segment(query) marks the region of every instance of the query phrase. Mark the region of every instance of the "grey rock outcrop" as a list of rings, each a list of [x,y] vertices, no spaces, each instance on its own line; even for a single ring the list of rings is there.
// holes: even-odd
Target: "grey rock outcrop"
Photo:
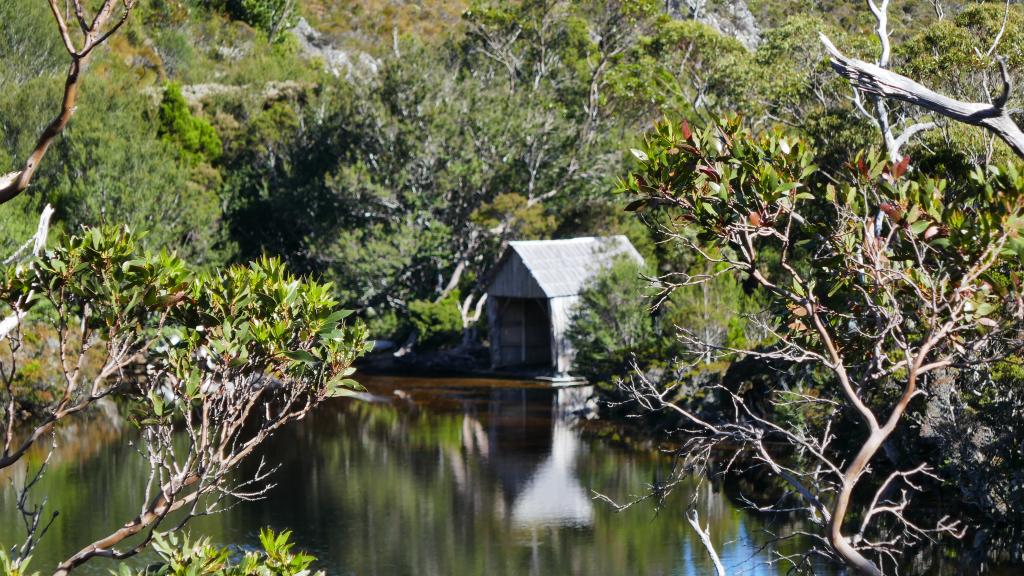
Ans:
[[[761,40],[761,32],[754,16],[750,10],[745,0],[669,0],[666,4],[666,9],[671,16],[678,18],[694,19],[710,26],[723,34],[736,38],[749,49],[755,49]]]
[[[706,24],[727,35],[734,37],[749,49],[755,49],[760,42],[760,31],[755,18],[744,0],[727,0],[716,4],[712,9],[707,11],[699,19]]]
[[[289,31],[297,39],[303,54],[310,58],[320,59],[328,71],[336,76],[350,78],[376,74],[380,65],[378,61],[368,54],[361,52],[353,55],[347,51],[339,49],[332,45],[328,39],[310,25],[304,18],[300,18],[295,27]]]

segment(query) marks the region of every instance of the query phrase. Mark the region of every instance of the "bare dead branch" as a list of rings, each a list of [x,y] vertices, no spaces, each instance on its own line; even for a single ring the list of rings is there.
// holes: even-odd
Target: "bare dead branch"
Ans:
[[[687,521],[697,534],[701,542],[713,563],[718,576],[725,576],[725,570],[710,538],[709,527],[702,528],[700,524],[697,511],[692,505],[686,514]]]
[[[1005,33],[1009,15],[1010,7],[1010,0],[1006,0],[1004,8],[1003,18],[1000,29],[994,38],[989,50],[986,52],[986,56],[992,57],[996,49],[998,46],[1001,39]]]
[[[1000,137],[1019,156],[1024,157],[1024,133],[1012,118],[1005,106],[1012,89],[1012,85],[1004,64],[1000,64],[1003,82],[1003,92],[991,103],[962,102],[938,93],[907,77],[877,65],[844,56],[824,34],[819,34],[821,41],[831,56],[831,65],[836,72],[848,80],[859,90],[885,98],[898,100],[912,104],[960,122],[985,128]]]

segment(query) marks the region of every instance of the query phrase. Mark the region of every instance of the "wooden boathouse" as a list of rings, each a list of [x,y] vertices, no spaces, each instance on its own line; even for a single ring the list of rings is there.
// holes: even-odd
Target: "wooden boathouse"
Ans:
[[[574,352],[566,336],[573,310],[586,283],[597,273],[608,266],[619,256],[630,257],[642,265],[643,259],[626,237],[621,235],[608,237],[587,237],[558,240],[512,241],[499,261],[487,288],[487,307],[491,364],[494,369],[516,368],[549,373],[554,376],[566,376],[572,368]]]

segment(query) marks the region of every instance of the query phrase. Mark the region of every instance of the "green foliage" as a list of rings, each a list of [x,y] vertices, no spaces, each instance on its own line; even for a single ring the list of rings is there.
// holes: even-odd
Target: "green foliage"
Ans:
[[[143,243],[152,248],[167,247],[196,260],[215,262],[222,260],[215,245],[221,240],[219,198],[215,187],[218,177],[207,166],[193,169],[178,160],[180,148],[158,136],[158,126],[146,119],[158,111],[144,94],[122,92],[117,84],[129,78],[113,72],[114,81],[90,83],[87,77],[73,121],[48,152],[29,192],[4,205],[0,244],[14,245],[31,234],[43,204],[50,202],[57,208],[54,228],[75,230],[81,225],[116,223],[147,231]],[[5,148],[11,155],[6,159],[0,151],[0,172],[11,170],[26,157],[53,112],[53,102],[59,101],[59,78],[45,77],[26,83],[17,90],[0,97],[0,118],[13,119],[3,134]],[[101,61],[97,60],[92,69],[97,70]]]
[[[113,576],[324,576],[322,571],[313,572],[308,569],[315,557],[299,552],[291,552],[294,544],[290,541],[291,531],[276,533],[269,529],[261,529],[259,538],[263,550],[245,552],[241,557],[230,548],[217,547],[207,538],[192,540],[187,535],[179,537],[173,533],[159,534],[155,537],[153,547],[160,559],[157,563],[143,570],[134,570],[122,564],[117,572],[113,572]]]
[[[24,194],[7,203],[4,207],[4,218],[0,223],[0,253],[7,254],[12,254],[25,239],[32,237],[38,224],[39,215],[41,208],[37,199],[28,194]]]
[[[632,369],[634,359],[641,369],[663,367],[684,353],[676,337],[680,329],[720,346],[743,349],[768,342],[767,336],[750,325],[746,315],[759,313],[764,305],[763,295],[757,290],[748,295],[739,280],[729,275],[720,275],[701,285],[678,287],[663,298],[657,298],[641,275],[645,270],[630,259],[618,258],[610,268],[595,276],[582,292],[568,334],[577,352],[575,369],[589,378],[607,382],[610,377],[622,375]],[[689,273],[713,275],[716,270],[695,268]]]
[[[165,86],[162,100],[158,113],[159,124],[158,135],[180,147],[182,157],[188,164],[194,165],[202,161],[214,161],[222,154],[222,143],[213,126],[205,120],[192,114],[178,84],[171,82]]]
[[[707,25],[693,20],[667,20],[659,23],[651,35],[641,39],[632,58],[619,64],[610,73],[609,85],[612,96],[625,109],[641,109],[652,115],[660,111],[689,116],[695,115],[690,80],[698,78],[709,83],[704,98],[711,98],[704,105],[714,107],[731,105],[736,93],[751,82],[756,82],[757,78],[745,78],[751,55],[739,41],[724,35]]]
[[[642,169],[630,173],[626,180],[620,182],[619,191],[641,196],[627,209],[636,210],[658,206],[662,200],[678,200],[687,220],[706,230],[724,230],[723,225],[738,218],[747,219],[765,209],[794,208],[795,201],[805,199],[804,192],[795,192],[815,171],[814,156],[800,139],[790,139],[778,132],[756,137],[742,127],[736,118],[695,131],[685,121],[680,127],[667,122],[659,123],[647,139],[643,149],[632,149]]]
[[[889,415],[902,390],[905,407],[924,373],[953,365],[965,368],[926,377],[937,388],[928,419],[929,434],[943,443],[943,458],[958,450],[974,450],[979,440],[951,441],[966,434],[960,423],[966,416],[938,417],[964,409],[950,398],[971,391],[969,370],[985,371],[1003,354],[1007,337],[1018,347],[1020,281],[1017,273],[1024,250],[1024,177],[1018,164],[980,166],[956,178],[934,177],[912,166],[910,157],[892,164],[873,151],[855,155],[839,174],[823,179],[813,147],[797,136],[778,129],[753,132],[732,117],[695,130],[688,124],[659,123],[639,148],[632,150],[639,166],[620,182],[619,190],[635,198],[626,209],[665,216],[681,245],[699,252],[710,267],[702,271],[674,270],[665,278],[704,279],[716,274],[760,285],[762,324],[772,338],[762,342],[745,338],[750,355],[817,367],[821,373],[806,375],[796,384],[775,376],[738,392],[752,395],[746,407],[774,417],[774,425],[818,435],[844,413],[835,407],[845,400],[875,414]],[[946,465],[962,476],[966,494],[1014,501],[1007,467],[974,468],[982,478],[969,478],[962,465]],[[992,416],[971,421],[991,423],[1018,404],[1013,377],[995,383],[982,395],[994,398]],[[722,335],[697,334],[691,357],[722,348],[721,341],[741,341],[735,328]],[[986,441],[1005,463],[1019,444],[1013,437],[994,435]],[[859,437],[848,433],[830,451],[844,458],[859,448]],[[921,443],[910,426],[895,433],[910,451],[921,452]],[[951,428],[959,431],[948,436],[934,431]],[[1001,488],[979,490],[991,480]],[[859,383],[854,393],[846,385],[849,381]],[[881,482],[877,474],[861,481]]]
[[[369,334],[376,339],[386,339],[398,337],[403,328],[407,326],[404,313],[401,317],[395,309],[385,309],[382,311],[375,309],[363,310],[363,317],[367,325],[367,329]]]
[[[750,274],[694,264],[694,250],[672,250],[658,227],[684,222],[683,236],[711,254],[736,256],[728,230],[758,224],[758,270],[774,278],[785,253],[810,283],[778,287],[841,311],[859,290],[876,297],[876,288],[842,264],[872,245],[872,236],[839,216],[890,207],[893,234],[928,246],[923,262],[900,243],[885,258],[912,281],[900,295],[947,295],[1003,230],[1013,231],[995,270],[971,297],[964,313],[978,325],[953,339],[959,347],[994,328],[1007,295],[1016,290],[1021,177],[1007,150],[978,129],[948,124],[908,146],[915,163],[911,172],[857,151],[877,138],[877,129],[848,103],[849,86],[829,69],[816,34],[822,30],[856,56],[870,60],[879,52],[869,13],[852,0],[827,0],[810,7],[758,0],[748,2],[764,34],[754,50],[696,20],[664,18],[656,1],[474,2],[459,20],[462,3],[396,3],[305,0],[302,11],[336,43],[356,44],[378,55],[374,74],[333,79],[285,33],[299,15],[292,0],[155,0],[143,4],[123,32],[93,56],[75,119],[51,149],[30,191],[5,206],[0,223],[0,250],[5,253],[33,230],[43,202],[57,205],[54,236],[91,226],[34,264],[3,276],[7,302],[35,288],[43,323],[58,296],[79,313],[90,303],[93,330],[160,339],[152,358],[170,367],[182,383],[171,396],[146,398],[147,416],[168,417],[188,405],[205,370],[191,356],[204,353],[233,370],[264,370],[284,377],[313,377],[324,393],[339,393],[365,333],[341,322],[339,302],[362,313],[381,335],[393,335],[412,322],[426,345],[450,345],[462,331],[457,295],[476,292],[508,239],[627,233],[654,269],[717,276],[705,286],[679,288],[652,314],[635,273],[619,263],[587,290],[575,331],[582,369],[600,377],[622,372],[631,353],[652,364],[682,352],[670,339],[677,326],[730,348],[772,345],[739,314],[764,313],[788,338],[813,340],[800,308],[748,287]],[[68,60],[44,2],[0,2],[0,85],[0,174],[17,168],[54,112]],[[999,83],[997,66],[983,55],[1002,24],[1003,4],[970,5],[938,22],[926,1],[891,6],[895,68],[948,95],[983,102]],[[636,154],[642,165],[622,183],[642,218],[622,213],[604,197],[611,175],[621,173],[621,140],[664,114],[696,122],[736,111],[744,116],[699,130],[661,124]],[[49,373],[46,324],[41,325],[18,386],[42,401]],[[1023,11],[1014,4],[999,49],[1015,78],[1024,66]],[[300,272],[331,280],[330,285],[290,277],[277,258],[206,274],[183,260],[211,268],[224,262],[257,258],[272,253]],[[180,84],[210,84],[200,115],[191,113]],[[774,241],[795,212],[808,221],[786,248]],[[833,316],[835,330],[850,340],[849,354],[867,354],[860,340]],[[457,292],[434,302],[455,270],[465,269]],[[103,224],[124,224],[147,233],[133,239]],[[951,279],[937,284],[919,269],[947,271]],[[795,409],[786,422],[814,422]],[[159,106],[146,93],[163,86]],[[894,119],[910,111],[893,105]]]
[[[409,318],[413,326],[419,334],[419,342],[428,347],[436,347],[454,344],[461,335],[463,326],[460,312],[458,308],[460,301],[460,293],[456,290],[436,302],[421,300],[410,302],[408,306]]]
[[[67,61],[66,51],[58,35],[53,32],[52,18],[48,6],[32,3],[25,4],[10,2],[0,3],[0,16],[6,24],[0,32],[0,81],[6,86],[18,86],[40,76],[50,76],[63,71],[62,67]]]
[[[867,37],[847,33],[832,24],[832,15],[815,16],[791,14],[765,29],[756,50],[749,50],[735,39],[699,22],[664,19],[657,22],[650,34],[640,39],[631,52],[610,70],[608,80],[609,101],[624,114],[639,114],[650,121],[663,115],[702,123],[706,118],[740,113],[748,126],[768,126],[777,123],[795,127],[822,151],[818,162],[829,171],[842,165],[854,152],[872,142],[878,129],[848,103],[848,85],[829,68],[818,34],[823,32],[855,54],[869,59],[876,49]]]
[[[790,214],[857,214],[883,206],[892,216],[896,232],[929,244],[925,255],[915,254],[909,244],[895,243],[890,263],[914,281],[898,287],[906,293],[891,304],[906,303],[909,316],[920,315],[912,308],[921,290],[938,298],[948,298],[956,289],[954,280],[970,275],[977,262],[1018,253],[1024,190],[1024,178],[1015,166],[976,168],[966,180],[954,182],[922,176],[906,177],[907,161],[891,167],[874,154],[859,156],[850,168],[849,182],[839,186],[817,184],[813,150],[800,140],[777,131],[754,136],[732,119],[698,130],[661,123],[651,135],[643,149],[634,151],[642,167],[620,183],[620,190],[640,196],[629,208],[636,210],[667,205],[679,207],[681,219],[696,227],[701,237],[728,251],[736,227],[753,226],[762,230],[779,230],[790,225]],[[806,285],[798,282],[779,288],[778,295],[789,294],[798,299],[811,289],[823,300],[840,303],[853,300],[866,287],[864,276],[849,266],[872,240],[855,218],[825,218],[816,223],[808,222],[793,231],[795,246],[812,246],[825,238],[830,256],[817,260]],[[999,297],[987,283],[966,306],[968,317],[983,317],[999,308]],[[845,343],[861,340],[856,331],[839,330]],[[807,327],[798,317],[789,324],[795,335]],[[939,271],[953,279],[937,285],[931,275]],[[1001,244],[1004,233],[1010,236],[1005,248]]]
[[[415,3],[395,3],[389,0],[303,0],[303,15],[313,27],[341,43],[343,48],[378,55],[391,50],[395,32],[401,38],[416,38],[430,44],[439,44],[449,38],[463,34],[465,30],[459,16],[465,11],[467,2],[463,0],[420,0]]]
[[[365,329],[361,324],[347,325],[342,321],[352,313],[338,308],[329,285],[293,277],[278,260],[265,258],[248,266],[234,266],[217,273],[194,273],[183,260],[165,252],[140,254],[134,237],[124,229],[93,228],[82,231],[28,264],[4,269],[0,281],[0,297],[9,306],[28,301],[33,307],[53,307],[65,313],[81,314],[86,327],[109,347],[135,349],[173,375],[171,388],[162,396],[151,393],[146,402],[151,409],[143,418],[164,418],[217,391],[200,386],[210,375],[225,373],[241,379],[253,375],[303,379],[317,396],[329,396],[358,385],[349,378],[352,362],[367,349]],[[150,349],[154,335],[160,343]]]
[[[163,68],[168,76],[176,78],[187,77],[196,66],[197,58],[196,47],[192,45],[189,35],[180,29],[173,30],[159,30],[154,33],[155,49],[160,56]],[[167,90],[165,85],[165,96]]]
[[[297,0],[219,0],[233,18],[240,20],[265,33],[271,42],[279,42],[283,40],[283,33],[295,26],[298,20]]]
[[[640,277],[641,267],[634,261],[626,257],[617,258],[608,269],[596,275],[581,292],[579,302],[574,312],[567,335],[576,352],[575,362],[576,370],[590,378],[606,379],[612,376],[624,374],[629,368],[629,363],[634,357],[644,362],[658,357],[662,341],[655,327],[643,281]]]
[[[1012,356],[991,366],[990,371],[965,374],[961,378],[973,380],[974,386],[960,390],[943,390],[942,398],[936,402],[934,412],[945,410],[956,415],[947,419],[936,418],[934,414],[928,423],[928,438],[932,450],[937,448],[944,476],[963,501],[979,511],[993,529],[993,546],[1012,546],[1020,537],[1024,519],[1024,480],[1019,473],[1024,465],[1024,436],[1015,422],[1024,406],[1021,392],[1024,388],[1024,373],[1019,356]]]
[[[393,302],[434,299],[460,262],[467,267],[465,291],[476,289],[468,280],[483,278],[507,238],[548,236],[554,228],[554,208],[574,193],[596,195],[600,181],[566,178],[577,144],[572,108],[560,105],[549,91],[509,93],[507,80],[493,77],[493,65],[453,50],[429,52],[416,45],[402,47],[402,57],[384,60],[379,74],[359,84],[338,81],[325,87],[307,107],[280,104],[254,116],[253,121],[228,142],[225,170],[229,175],[231,229],[245,257],[265,251],[287,255],[298,269],[321,272],[336,282],[343,297],[357,307],[391,307]],[[450,71],[455,57],[467,68],[467,77],[453,82]],[[537,196],[555,192],[559,198],[538,203]]]
[[[256,109],[236,132],[223,131],[227,152],[222,162],[226,179],[228,223],[243,258],[266,252],[286,255],[294,267],[331,278],[345,302],[383,318],[392,310],[403,314],[406,302],[435,300],[457,270],[464,270],[458,286],[463,294],[479,296],[483,280],[510,238],[548,238],[561,228],[564,234],[593,234],[589,219],[568,223],[565,216],[583,203],[600,197],[622,162],[614,139],[637,118],[620,110],[604,97],[589,105],[591,81],[601,84],[591,64],[634,43],[652,19],[651,2],[565,3],[476,3],[462,18],[471,31],[439,46],[402,38],[397,53],[382,55],[376,74],[354,81],[331,81],[297,99]],[[511,69],[486,54],[487,38],[511,37],[505,49],[518,64]]]
[[[893,66],[896,70],[939,92],[966,101],[988,101],[991,94],[997,93],[1002,82],[994,56],[1004,57],[1010,77],[1018,77],[1024,69],[1024,10],[1020,5],[1006,5],[999,2],[969,5],[955,16],[915,30],[914,34],[894,47]],[[977,164],[1013,162],[1017,157],[1000,141],[991,142],[988,133],[979,128],[960,124],[953,124],[943,130],[930,132],[923,137],[927,148],[909,150],[914,157],[931,155],[928,149],[939,150],[945,166],[934,160],[933,165],[938,171],[945,167],[964,174]],[[986,55],[1003,26],[1004,15],[1007,22],[992,56]],[[1015,90],[1010,96],[1010,108],[1021,105],[1020,93]]]
[[[350,377],[354,372],[353,362],[370,348],[363,324],[345,322],[352,312],[338,307],[331,285],[295,277],[276,259],[266,257],[247,266],[233,266],[213,273],[197,271],[173,254],[141,252],[133,236],[124,228],[84,228],[44,253],[0,270],[0,296],[4,317],[27,315],[24,323],[48,324],[55,329],[62,378],[44,407],[48,423],[84,410],[103,397],[115,398],[130,410],[129,421],[143,430],[140,436],[150,457],[177,471],[179,480],[164,486],[163,498],[199,499],[209,492],[200,487],[183,495],[190,485],[208,482],[218,486],[274,429],[300,417],[329,397],[347,395],[362,387]],[[239,564],[243,574],[304,574],[310,558],[290,553],[287,537],[264,535],[265,555]],[[7,336],[4,363],[39,373],[40,369],[24,359],[24,346],[37,347],[39,338],[55,339],[44,333],[23,334],[20,325]],[[24,402],[21,378],[8,372],[4,403],[17,407]],[[210,552],[198,568],[214,571],[226,555]],[[183,426],[190,430],[200,414],[203,441],[192,435],[174,435]],[[101,356],[97,367],[87,360],[93,349]],[[192,573],[198,566],[179,566],[174,571]]]
[[[763,296],[759,290],[747,295],[741,281],[735,276],[721,273],[707,282],[692,286],[685,286],[674,289],[660,309],[660,326],[666,340],[674,342],[677,330],[682,329],[698,336],[704,341],[720,346],[737,349],[755,348],[766,340],[766,336],[751,327],[746,316],[760,312],[763,307]],[[712,276],[716,272],[715,267],[695,264],[690,274]],[[676,355],[683,351],[673,350]],[[666,346],[671,351],[673,346]]]
[[[10,556],[6,550],[0,549],[0,576],[40,576],[38,571],[29,572],[29,565],[31,562],[31,556],[15,559]]]
[[[83,109],[56,145],[35,184],[47,191],[67,229],[73,230],[82,225],[121,224],[145,231],[144,244],[155,249],[165,247],[207,262],[219,260],[213,246],[220,238],[219,220],[220,208],[216,190],[208,187],[216,178],[205,181],[198,180],[204,172],[200,169],[192,170],[178,159],[176,147],[157,136],[155,127],[143,120],[151,109],[143,98],[101,100],[103,94],[93,93],[82,104]]]
[[[853,0],[822,0],[808,5],[770,0],[750,0],[746,3],[763,31],[783,26],[787,19],[797,16],[809,15],[826,20],[829,24],[841,29],[858,30],[870,34],[875,24],[874,17],[861,1]],[[936,5],[928,0],[906,0],[888,5],[889,25],[894,41],[898,43],[915,28],[931,26],[936,20]],[[947,13],[966,5],[965,3],[943,2]]]
[[[59,82],[67,62],[66,52],[58,35],[53,33],[52,17],[46,4],[3,2],[0,6],[0,17],[5,24],[0,31],[0,84],[6,87],[0,97],[0,174],[18,169],[55,109],[52,103],[60,101]],[[0,221],[0,254],[10,254],[23,240],[33,235],[42,205],[37,196],[23,194],[3,206],[4,213]]]
[[[991,80],[998,79],[998,72],[991,59],[984,57],[1003,24],[1005,5],[996,3],[971,5],[953,18],[943,20],[920,30],[917,34],[900,43],[894,55],[899,71],[930,86],[958,85],[964,96],[981,94],[982,87],[971,83],[987,71]],[[1018,5],[1010,5],[1005,28],[995,53],[1005,56],[1008,67],[1015,70],[1024,67],[1024,30],[1024,8]]]
[[[504,226],[503,236],[511,240],[522,239],[527,240],[542,239],[548,237],[556,226],[556,220],[554,216],[546,213],[542,205],[536,204],[530,205],[527,198],[519,194],[509,193],[496,195],[493,201],[484,204],[470,215],[470,221],[484,229],[491,229]]]
[[[212,83],[227,89],[250,83],[261,87],[269,81],[316,79],[321,65],[271,44],[246,26],[229,22],[187,0],[142,2],[122,30],[92,54],[88,73],[84,74],[76,114],[46,156],[29,192],[4,205],[5,217],[0,220],[0,243],[7,253],[33,230],[40,210],[47,201],[55,205],[54,230],[76,230],[80,225],[123,224],[147,232],[143,241],[149,248],[171,248],[185,257],[208,264],[220,264],[231,256],[233,244],[221,230],[221,173],[209,164],[222,152],[209,120],[192,115],[182,100],[169,95],[163,81],[173,78],[173,83]],[[57,109],[68,60],[47,5],[7,3],[0,7],[0,13],[8,24],[0,34],[0,74],[6,89],[0,98],[0,173],[18,169]],[[166,94],[163,111],[152,102],[149,90]],[[263,107],[263,89],[254,90],[252,107]],[[226,126],[238,121],[221,115]]]

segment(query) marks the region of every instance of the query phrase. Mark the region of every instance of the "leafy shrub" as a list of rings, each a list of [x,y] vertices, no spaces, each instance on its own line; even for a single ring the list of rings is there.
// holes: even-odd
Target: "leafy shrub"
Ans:
[[[1019,344],[1019,281],[1002,281],[1008,271],[1018,269],[1024,246],[1020,239],[1024,209],[1024,176],[1016,165],[988,165],[951,179],[932,177],[910,167],[911,157],[889,163],[877,151],[853,155],[840,177],[822,177],[814,150],[799,138],[778,128],[754,134],[733,116],[697,130],[686,124],[659,123],[635,154],[641,166],[621,182],[619,190],[637,196],[627,210],[656,210],[681,249],[698,252],[710,270],[732,275],[734,282],[761,284],[767,328],[778,345],[746,351],[746,357],[799,366],[822,375],[812,390],[793,387],[773,369],[753,398],[726,394],[735,409],[722,411],[713,425],[682,409],[683,421],[700,428],[701,449],[726,442],[755,449],[754,458],[771,459],[761,440],[773,436],[789,447],[771,449],[786,455],[786,471],[770,466],[781,479],[793,483],[810,504],[811,518],[832,517],[824,536],[836,559],[865,572],[882,574],[877,565],[898,562],[910,543],[891,549],[868,544],[853,550],[841,530],[857,516],[861,541],[908,528],[899,514],[894,525],[873,520],[881,502],[852,499],[857,482],[885,491],[896,476],[906,480],[951,453],[953,442],[939,441],[941,452],[913,470],[898,470],[922,455],[914,446],[905,461],[893,448],[922,421],[922,406],[933,411],[944,386],[951,395],[989,387],[951,377],[951,366],[990,370]],[[723,334],[695,334],[688,340],[700,351],[720,348]],[[636,387],[658,409],[680,406],[653,389]],[[993,398],[1017,392],[1014,381],[992,384]],[[665,283],[695,278],[684,268],[662,274]],[[952,533],[947,515],[938,520],[937,534]],[[778,411],[758,400],[789,403]],[[719,393],[718,381],[704,385],[705,392]],[[982,427],[970,427],[956,436],[976,435]],[[910,403],[919,395],[928,395],[930,404]],[[938,511],[921,510],[912,517],[921,518]],[[719,277],[706,272],[697,281]],[[701,247],[689,240],[693,231]]]
[[[294,381],[317,396],[334,393],[339,387],[351,386],[349,365],[366,349],[365,327],[359,322],[347,326],[345,320],[352,312],[340,309],[333,298],[331,285],[295,277],[279,259],[264,257],[245,266],[237,265],[212,273],[195,272],[183,259],[168,253],[140,253],[135,236],[127,230],[108,227],[84,228],[30,263],[0,269],[0,301],[11,309],[28,300],[30,311],[58,310],[61,314],[79,314],[90,335],[113,349],[129,341],[135,352],[173,376],[173,406],[182,411],[209,395],[200,390],[202,382],[224,380],[221,371],[230,372],[230,380],[244,378],[244,372]],[[165,342],[155,345],[139,336],[156,330]],[[199,362],[195,359],[214,353],[224,363]],[[136,382],[137,389],[161,385],[158,378],[149,383]],[[156,405],[157,416],[165,411]]]
[[[660,340],[656,332],[640,275],[640,266],[630,258],[622,257],[616,259],[608,269],[592,278],[581,294],[567,334],[576,351],[575,365],[578,372],[590,378],[605,378],[626,371],[632,357],[656,358]]]
[[[711,280],[697,285],[679,287],[674,290],[661,309],[660,321],[661,331],[667,339],[675,340],[674,335],[679,328],[699,336],[701,340],[719,346],[737,349],[753,348],[762,343],[766,336],[751,325],[746,315],[758,313],[764,305],[762,294],[752,286],[745,286],[736,276],[718,275]],[[712,275],[717,272],[716,267],[694,265],[689,274],[696,275]]]
[[[188,164],[197,164],[203,161],[211,161],[218,158],[222,151],[222,143],[214,128],[209,122],[192,114],[178,84],[171,82],[166,85],[159,111],[159,127],[158,134],[164,139],[174,143],[180,148],[182,157]]]
[[[6,550],[0,549],[0,573],[4,576],[39,576],[39,571],[30,572],[28,567],[31,562],[31,556],[19,558],[8,555]]]
[[[541,239],[549,237],[557,224],[556,220],[552,215],[546,214],[543,206],[539,204],[530,205],[527,198],[519,194],[511,193],[504,193],[496,196],[492,202],[485,203],[471,214],[471,220],[479,226],[486,229],[494,229],[504,224],[506,229],[505,234],[508,238],[521,239]]]
[[[2,2],[0,6],[0,17],[5,25],[0,31],[0,80],[7,89],[5,96],[17,91],[12,89],[39,77],[60,74],[66,64],[66,53],[58,35],[53,33],[52,17],[44,3]]]
[[[392,309],[385,309],[371,308],[363,311],[363,316],[367,326],[368,333],[376,339],[389,339],[394,337],[399,334],[405,324],[396,311]]]
[[[53,331],[60,366],[61,390],[44,408],[45,417],[11,454],[0,458],[0,468],[16,463],[55,422],[85,410],[106,396],[128,404],[130,421],[142,430],[137,441],[161,466],[176,469],[176,478],[157,487],[166,504],[153,504],[138,522],[140,527],[153,526],[165,515],[216,492],[218,497],[239,496],[224,488],[226,480],[276,428],[301,418],[329,397],[347,394],[360,387],[351,377],[355,359],[368,349],[364,325],[344,322],[352,311],[339,309],[331,285],[293,276],[280,261],[265,257],[246,266],[225,267],[212,274],[200,272],[170,253],[141,252],[134,237],[124,228],[86,228],[45,252],[0,269],[0,315],[24,322],[47,322]],[[6,332],[4,365],[22,367],[39,376],[44,367],[30,362],[39,337],[20,332]],[[277,537],[260,566],[273,562],[278,568],[229,572],[243,574],[290,574],[305,571],[305,562],[287,554],[286,542]],[[89,546],[58,565],[64,572],[100,554]],[[21,403],[22,385],[0,389],[0,401],[6,406]],[[127,536],[123,532],[109,535],[103,540],[117,544]],[[203,429],[203,440],[175,431]],[[87,361],[92,350],[101,351],[98,364]],[[97,376],[87,378],[87,367],[99,364]],[[31,483],[18,496],[27,498]],[[4,378],[17,382],[11,370]],[[32,551],[22,551],[17,563]],[[8,433],[4,445],[13,445]],[[195,508],[182,513],[194,516]]]
[[[259,30],[264,31],[272,42],[280,41],[283,37],[281,33],[295,26],[298,20],[298,14],[296,10],[297,0],[227,0],[226,7],[231,17],[242,21]]]
[[[430,348],[442,347],[453,344],[458,340],[462,330],[462,324],[461,315],[458,308],[460,297],[460,292],[456,290],[437,302],[422,300],[413,301],[409,303],[409,314],[410,320],[419,334],[419,342],[424,346]]]
[[[260,533],[261,550],[247,552],[239,558],[230,548],[214,546],[207,537],[191,541],[187,535],[179,540],[174,533],[156,536],[153,547],[161,560],[155,565],[136,571],[122,564],[117,576],[289,576],[323,576],[322,570],[312,573],[308,569],[315,557],[299,552],[292,552],[291,531],[276,533],[269,529],[263,529]]]
[[[165,73],[171,77],[180,78],[189,74],[192,69],[196,67],[196,49],[192,39],[186,30],[178,28],[154,30],[154,48],[158,55]]]

